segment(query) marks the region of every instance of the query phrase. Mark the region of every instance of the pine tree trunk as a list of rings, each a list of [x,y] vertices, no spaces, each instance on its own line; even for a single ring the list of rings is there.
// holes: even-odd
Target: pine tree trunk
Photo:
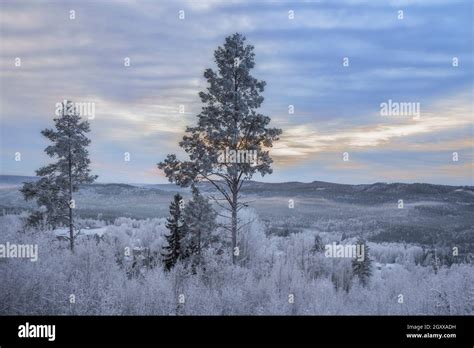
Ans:
[[[71,151],[69,147],[68,169],[69,183],[69,225],[70,245],[71,251],[74,252],[74,244],[73,223],[73,213],[71,204],[72,202],[72,193],[73,189],[72,184],[72,166]]]
[[[231,191],[232,193],[232,218],[231,222],[232,244],[232,261],[234,266],[236,263],[236,257],[235,253],[237,245],[237,216],[238,198],[238,194],[237,190],[239,184],[238,180],[235,176],[232,182],[233,186]],[[233,78],[234,84],[234,125],[232,143],[232,148],[237,150],[238,137],[239,133],[237,120],[239,111],[237,106],[237,102],[236,98],[238,89],[237,75],[237,71],[234,67],[234,74]],[[235,56],[234,61],[235,63]]]
[[[233,201],[232,208],[231,231],[232,235],[232,261],[235,266],[236,263],[236,257],[235,253],[237,245],[237,200],[238,200],[236,191],[233,191],[232,197]]]

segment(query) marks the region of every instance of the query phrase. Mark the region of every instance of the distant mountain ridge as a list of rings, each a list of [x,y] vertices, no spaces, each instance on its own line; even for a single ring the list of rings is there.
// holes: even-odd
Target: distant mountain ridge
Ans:
[[[423,183],[385,183],[379,182],[371,184],[343,184],[319,181],[315,181],[308,183],[294,181],[290,182],[272,183],[268,183],[256,181],[246,181],[242,188],[242,193],[273,193],[290,191],[294,193],[310,193],[318,191],[330,190],[335,193],[354,193],[358,192],[371,193],[398,193],[407,192],[413,194],[443,194],[450,193],[454,191],[459,192],[465,191],[474,193],[474,186],[459,186],[443,185]],[[137,188],[157,189],[163,191],[178,191],[182,189],[174,184],[137,184],[115,183],[94,183],[94,184],[84,186],[90,186],[129,189]],[[0,175],[0,184],[15,185],[20,185],[25,182],[32,182],[38,180],[38,177],[30,176]],[[214,187],[209,182],[203,182],[198,185],[204,191],[214,191]]]
[[[351,185],[315,181],[308,183],[297,182],[271,183],[248,181],[242,188],[242,201],[246,201],[268,228],[269,233],[281,236],[300,232],[307,228],[313,228],[330,233],[340,233],[344,231],[350,235],[364,234],[376,241],[420,243],[426,245],[441,241],[470,248],[474,229],[474,186],[454,186],[419,183],[408,184],[400,183],[382,183]],[[182,188],[172,184],[139,185],[114,183],[96,183],[83,186],[76,195],[77,212],[82,218],[99,219],[112,223],[118,218],[125,217],[137,219],[164,218],[169,215],[169,204],[176,192],[180,192],[186,201],[191,197],[189,188]],[[22,182],[38,180],[34,177],[16,176],[0,176],[0,212],[18,214],[26,210],[36,209],[33,201],[26,202],[19,191]],[[220,197],[210,183],[200,183],[199,187],[205,196]],[[294,204],[294,209],[289,209],[290,199]],[[402,199],[404,209],[399,208]]]
[[[38,180],[38,177],[32,176],[25,176],[5,175],[0,175],[0,184],[21,184],[24,182],[32,182]]]

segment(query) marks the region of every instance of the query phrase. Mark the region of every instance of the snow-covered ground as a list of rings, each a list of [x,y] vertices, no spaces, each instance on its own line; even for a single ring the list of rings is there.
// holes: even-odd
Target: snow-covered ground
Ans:
[[[108,228],[109,227],[100,227],[98,228],[83,228],[78,231],[73,232],[75,233],[75,234],[78,238],[82,236],[91,236],[96,235],[100,237],[102,237],[106,232]],[[53,234],[58,237],[69,237],[69,233],[70,233],[68,228],[59,228],[52,231]]]

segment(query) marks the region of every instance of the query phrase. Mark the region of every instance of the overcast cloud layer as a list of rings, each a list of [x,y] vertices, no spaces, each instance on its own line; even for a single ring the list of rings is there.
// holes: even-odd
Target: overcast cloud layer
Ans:
[[[167,182],[155,165],[169,153],[182,154],[177,145],[187,125],[193,124],[201,108],[198,92],[207,86],[202,75],[205,68],[214,67],[213,51],[230,34],[241,31],[255,47],[256,60],[255,76],[268,82],[262,112],[272,118],[273,125],[283,129],[283,136],[271,152],[274,158],[274,174],[264,177],[263,181],[326,181],[350,183],[393,182],[422,182],[472,185],[473,169],[473,14],[472,1],[271,1],[218,1],[1,1],[0,74],[1,94],[1,174],[30,175],[48,160],[43,151],[48,142],[40,135],[40,130],[51,126],[56,103],[66,99],[81,102],[96,102],[96,116],[91,122],[91,156],[93,172],[99,175],[102,182],[162,183]],[[380,103],[391,101],[420,103],[421,118],[380,116]],[[124,67],[124,57],[130,57],[131,67]],[[124,152],[130,152],[131,162],[124,162]],[[453,163],[452,152],[458,152],[459,161]],[[343,67],[343,57],[349,57],[349,67]],[[295,114],[288,114],[288,105],[294,105]],[[185,20],[179,19],[179,10],[185,10]],[[15,161],[15,152],[20,152],[23,160]],[[349,162],[342,161],[344,152],[349,153]],[[21,58],[21,67],[15,67],[16,57]],[[294,20],[287,18],[290,10],[294,10]],[[453,56],[459,60],[459,66],[453,67]],[[70,19],[70,10],[75,10],[75,20]],[[179,105],[184,105],[184,114],[179,113]],[[397,19],[403,9],[403,20]]]

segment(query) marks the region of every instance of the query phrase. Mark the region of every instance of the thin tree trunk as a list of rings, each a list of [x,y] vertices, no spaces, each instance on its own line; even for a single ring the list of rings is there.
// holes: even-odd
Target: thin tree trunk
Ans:
[[[236,263],[236,253],[235,255],[237,244],[237,200],[238,200],[237,196],[237,192],[233,189],[232,198],[232,203],[233,201],[232,208],[231,230],[232,236],[232,261],[235,266]]]
[[[232,238],[232,260],[234,266],[236,263],[236,255],[235,255],[237,244],[237,218],[238,196],[238,179],[234,178],[232,182],[232,212],[231,228]],[[234,96],[234,124],[232,144],[233,149],[237,151],[238,137],[239,132],[238,129],[238,111],[236,98],[238,89],[237,75],[237,71],[235,68],[235,56],[234,58]]]
[[[72,184],[72,161],[71,150],[69,146],[68,170],[69,180],[69,225],[70,243],[70,247],[72,252],[74,252],[74,243],[73,224],[73,213],[71,204],[72,202],[72,193],[73,189]]]
[[[197,253],[196,258],[193,262],[192,264],[193,270],[193,274],[197,273],[196,272],[196,265],[200,265],[202,264],[201,249],[201,231],[202,230],[198,229],[197,234]]]

